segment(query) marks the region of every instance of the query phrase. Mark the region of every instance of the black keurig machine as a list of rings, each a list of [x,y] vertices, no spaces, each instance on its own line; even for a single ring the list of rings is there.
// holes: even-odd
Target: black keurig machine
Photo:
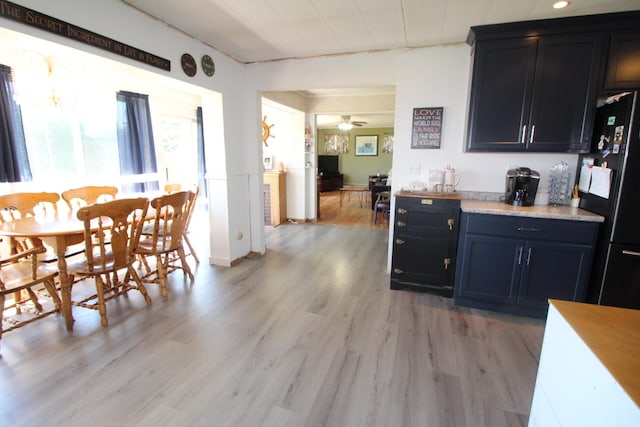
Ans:
[[[509,169],[506,174],[506,180],[505,203],[516,206],[530,206],[534,205],[537,190],[540,178],[539,173],[526,167],[519,167],[515,169]]]

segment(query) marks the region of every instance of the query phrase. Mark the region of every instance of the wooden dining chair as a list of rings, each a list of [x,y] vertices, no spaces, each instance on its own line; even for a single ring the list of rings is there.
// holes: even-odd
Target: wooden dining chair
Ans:
[[[195,186],[195,191],[191,191],[189,203],[189,210],[187,219],[184,228],[183,237],[184,241],[189,249],[189,252],[184,255],[188,256],[191,255],[194,259],[197,264],[199,264],[199,259],[189,239],[191,221],[197,204],[197,200],[199,195],[199,186]]]
[[[380,212],[384,217],[389,215],[391,202],[390,197],[390,192],[384,191],[377,194],[376,200],[374,203],[374,207],[373,224],[376,224],[377,220],[378,213]]]
[[[168,294],[166,280],[166,275],[179,268],[193,281],[194,277],[186,260],[183,244],[185,232],[189,219],[189,211],[194,200],[192,191],[181,191],[175,193],[167,194],[153,199],[150,204],[155,212],[150,234],[143,237],[138,244],[137,251],[148,273],[143,276],[143,280],[160,284],[162,294],[165,298]],[[150,256],[155,258],[155,269],[151,269],[147,260]],[[174,254],[179,260],[179,265],[173,262],[171,258]]]
[[[56,214],[58,211],[58,203],[60,199],[60,195],[52,192],[19,192],[0,196],[0,224],[17,220],[24,217],[41,215]],[[42,243],[39,239],[31,238],[23,239],[11,239],[10,244],[10,251],[13,253],[17,251],[24,251],[31,248],[38,247],[42,247]]]
[[[96,292],[77,300],[71,300],[73,305],[100,311],[102,327],[108,325],[105,303],[132,290],[138,290],[149,304],[151,300],[133,265],[137,247],[148,208],[149,202],[147,198],[129,198],[114,200],[82,207],[77,211],[77,216],[84,224],[85,257],[68,263],[68,270],[71,284],[78,278],[94,278]],[[124,271],[123,279],[118,275]]]
[[[75,211],[81,207],[89,205],[98,202],[102,202],[115,199],[118,192],[118,188],[113,186],[85,186],[71,189],[62,192],[62,198],[70,209]]]
[[[180,183],[167,183],[164,187],[165,193],[169,194],[182,191],[187,187],[192,191],[191,200],[189,201],[190,205],[189,214],[184,229],[184,233],[183,237],[189,251],[184,253],[186,257],[192,256],[197,264],[199,264],[199,259],[189,239],[190,227],[191,220],[197,205],[197,201],[199,194],[199,185],[192,185],[186,186]],[[145,227],[143,234],[151,234],[151,227]],[[172,262],[180,259],[172,256]]]
[[[43,267],[38,260],[38,255],[45,249],[41,247],[18,251],[12,255],[0,259],[0,306],[2,310],[2,318],[0,324],[0,340],[4,333],[21,327],[59,311],[61,302],[56,290],[54,280],[58,273],[53,270]],[[52,305],[45,309],[39,300],[38,294],[45,290],[52,302],[44,302]],[[13,304],[6,305],[5,297],[9,294],[14,295]],[[16,295],[22,295],[22,290],[27,291],[28,297],[16,299]],[[6,323],[8,327],[4,327]]]
[[[58,213],[58,203],[60,199],[60,195],[52,192],[20,192],[0,196],[0,224],[15,221],[26,217],[42,215],[51,215]],[[35,248],[40,249],[37,254],[41,260],[51,261],[55,261],[56,257],[50,248],[46,248],[41,240],[35,237],[21,238],[17,238],[11,237],[2,244],[2,250],[5,256],[13,255],[19,252],[24,252]],[[15,290],[14,301],[23,301],[22,290]],[[29,293],[30,298],[34,301],[35,297],[28,287],[23,290]],[[15,305],[15,310],[19,313],[21,309],[21,304]]]
[[[180,183],[166,183],[164,186],[164,192],[168,194],[181,191],[183,190],[183,185]]]

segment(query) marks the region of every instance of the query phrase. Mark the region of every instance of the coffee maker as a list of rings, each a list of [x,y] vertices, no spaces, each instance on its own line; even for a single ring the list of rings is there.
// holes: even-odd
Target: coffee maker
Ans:
[[[509,169],[506,173],[505,203],[516,206],[530,206],[534,205],[537,190],[540,178],[539,173],[526,167],[519,167],[515,169]]]

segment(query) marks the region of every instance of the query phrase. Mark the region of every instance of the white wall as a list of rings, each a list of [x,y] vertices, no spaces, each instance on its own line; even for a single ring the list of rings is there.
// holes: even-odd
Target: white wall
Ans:
[[[267,146],[262,146],[263,154],[272,156],[272,170],[278,170],[281,161],[286,171],[286,217],[301,220],[306,219],[305,204],[306,191],[305,186],[305,158],[304,147],[305,113],[267,99],[263,98],[262,103],[262,115],[267,117],[266,123],[273,125],[270,129],[274,137],[267,139]]]

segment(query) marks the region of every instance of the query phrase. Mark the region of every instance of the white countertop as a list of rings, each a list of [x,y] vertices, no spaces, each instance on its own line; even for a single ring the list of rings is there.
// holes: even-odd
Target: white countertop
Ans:
[[[513,206],[502,202],[470,200],[463,200],[461,204],[461,208],[462,212],[500,215],[555,219],[594,222],[604,222],[604,217],[600,215],[578,208],[566,206],[538,205],[525,207],[521,206]]]

